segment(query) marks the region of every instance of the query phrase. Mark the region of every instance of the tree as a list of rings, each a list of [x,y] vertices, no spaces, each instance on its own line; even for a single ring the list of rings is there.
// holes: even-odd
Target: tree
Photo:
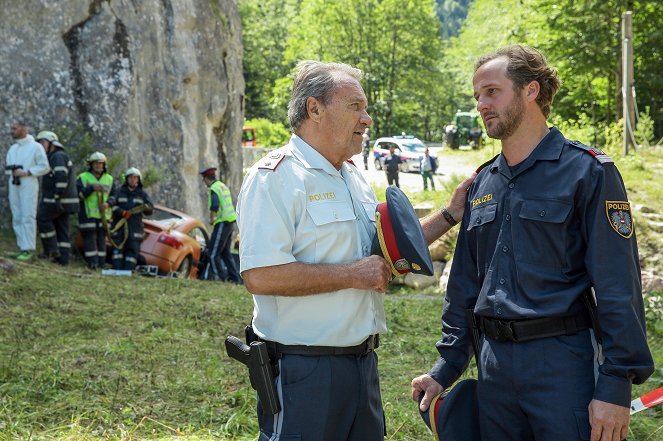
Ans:
[[[288,33],[288,26],[297,13],[299,1],[295,0],[239,0],[239,6],[242,23],[242,33],[244,49],[243,67],[245,80],[245,118],[265,118],[275,121],[285,122],[285,109],[274,107],[271,99],[274,94],[274,86],[279,78],[287,77],[289,70],[288,66],[283,64],[283,55]]]
[[[347,0],[328,2],[321,0],[302,0],[300,12],[291,26],[284,61],[292,66],[302,59],[345,62],[363,70],[365,74],[363,84],[375,123],[374,134],[391,134],[402,131],[426,135],[432,133],[431,127],[437,124],[433,110],[438,106],[443,78],[436,61],[441,55],[441,41],[439,35],[439,22],[435,15],[435,3],[430,0],[369,0],[362,2]]]

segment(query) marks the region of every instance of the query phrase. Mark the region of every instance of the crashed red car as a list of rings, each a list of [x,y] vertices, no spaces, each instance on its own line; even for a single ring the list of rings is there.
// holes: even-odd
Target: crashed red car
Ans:
[[[149,266],[156,267],[159,275],[194,279],[198,277],[203,265],[201,261],[204,255],[209,236],[206,228],[202,221],[183,212],[160,205],[155,205],[152,215],[143,215],[143,221],[145,236],[140,247],[139,265],[149,269]],[[80,253],[83,248],[83,241],[79,231],[76,240],[76,246]],[[107,257],[109,261],[112,254],[112,246],[107,241]]]

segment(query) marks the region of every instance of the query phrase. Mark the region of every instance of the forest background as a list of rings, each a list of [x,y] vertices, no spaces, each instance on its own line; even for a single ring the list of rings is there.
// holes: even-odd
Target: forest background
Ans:
[[[657,141],[663,134],[663,76],[656,73],[663,63],[663,2],[652,0],[383,0],[240,0],[244,50],[244,73],[246,82],[245,117],[263,130],[262,145],[275,146],[288,139],[286,113],[293,68],[301,59],[346,62],[364,71],[363,85],[369,101],[369,112],[374,119],[373,138],[406,131],[428,141],[441,142],[444,128],[457,110],[474,110],[471,80],[474,62],[479,56],[511,43],[526,44],[540,49],[560,74],[562,87],[554,103],[551,123],[560,127],[568,136],[600,147],[620,143],[622,126],[621,17],[624,11],[633,11],[634,84],[637,95],[638,128],[636,138],[638,143]]]

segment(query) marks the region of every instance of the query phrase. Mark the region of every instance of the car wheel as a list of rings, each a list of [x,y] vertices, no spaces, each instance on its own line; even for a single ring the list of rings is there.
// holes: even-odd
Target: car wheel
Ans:
[[[188,278],[192,268],[192,255],[187,255],[182,261],[180,265],[177,270],[173,274],[173,276],[181,279]]]
[[[379,158],[376,158],[374,163],[376,171],[377,170],[382,170],[383,168],[381,161],[380,162]]]

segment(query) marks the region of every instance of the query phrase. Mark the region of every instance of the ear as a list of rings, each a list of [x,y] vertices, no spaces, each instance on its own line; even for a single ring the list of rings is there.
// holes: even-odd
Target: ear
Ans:
[[[527,96],[526,95],[527,100],[531,102],[536,100],[539,94],[540,90],[540,85],[538,81],[532,81],[526,86]]]
[[[308,97],[306,102],[307,112],[310,119],[316,122],[319,122],[322,112],[322,107],[320,102],[316,98],[312,97]]]

